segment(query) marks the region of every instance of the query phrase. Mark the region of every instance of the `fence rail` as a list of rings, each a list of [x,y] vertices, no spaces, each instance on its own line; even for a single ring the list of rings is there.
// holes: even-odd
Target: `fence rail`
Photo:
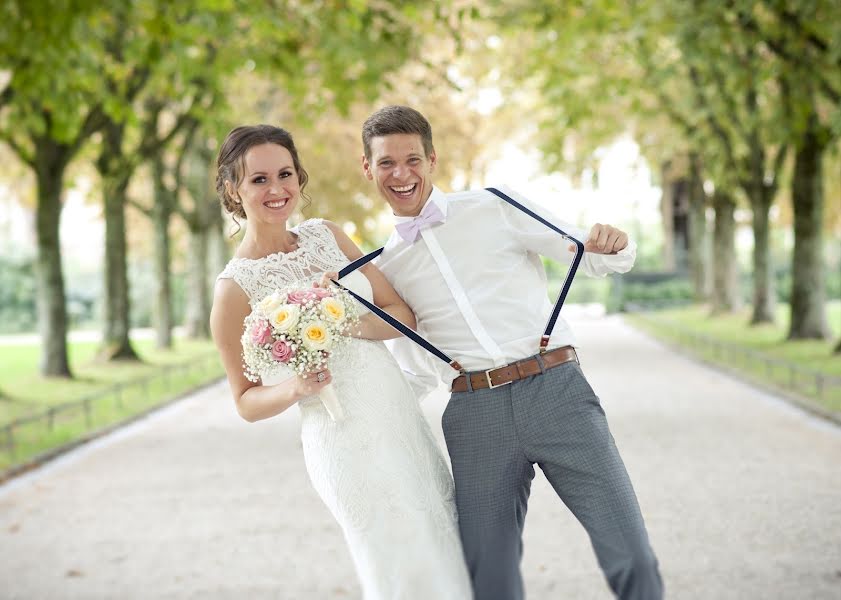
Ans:
[[[632,312],[633,316],[657,328],[668,327],[667,336],[696,354],[710,359],[718,364],[729,365],[746,370],[750,374],[766,383],[771,383],[784,389],[823,401],[835,396],[841,397],[841,377],[805,367],[743,347],[688,330],[672,322],[657,318],[643,312]]]
[[[206,355],[186,362],[162,366],[153,373],[132,380],[120,382],[81,398],[49,407],[38,413],[21,417],[0,426],[0,443],[8,458],[14,463],[17,458],[27,458],[38,453],[30,451],[35,447],[44,446],[41,450],[53,449],[72,442],[96,429],[115,424],[159,405],[197,386],[212,380],[214,374],[222,375],[217,352]],[[63,439],[67,433],[61,428],[74,432],[76,439]],[[50,443],[51,438],[55,438],[55,443]],[[80,432],[78,425],[83,425]]]

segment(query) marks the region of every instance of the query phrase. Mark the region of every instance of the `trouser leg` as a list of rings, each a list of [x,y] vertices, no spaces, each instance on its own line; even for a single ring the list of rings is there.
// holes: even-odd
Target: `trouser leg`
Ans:
[[[461,538],[476,600],[518,600],[524,597],[520,563],[522,555],[522,534],[530,488],[534,473],[533,466],[524,456],[513,426],[510,392],[504,388],[454,394],[441,420],[452,464]]]
[[[582,374],[579,365],[573,362],[551,369],[543,375],[526,380],[516,387],[513,402],[515,419],[527,457],[538,464],[559,496],[586,529],[602,569],[613,592],[622,600],[657,600],[663,597],[663,589],[656,558],[651,548],[640,508],[628,474],[608,427],[606,417],[598,399]]]

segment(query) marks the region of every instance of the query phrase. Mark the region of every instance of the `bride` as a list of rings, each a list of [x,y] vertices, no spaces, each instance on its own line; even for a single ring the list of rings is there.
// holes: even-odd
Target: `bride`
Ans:
[[[294,212],[308,180],[289,132],[274,126],[241,126],[230,132],[219,151],[216,187],[224,208],[236,218],[248,219],[248,227],[235,255],[217,279],[211,316],[212,335],[221,355],[237,410],[249,422],[273,417],[297,403],[301,411],[303,454],[312,484],[342,528],[366,599],[443,599],[464,600],[472,596],[459,538],[453,498],[453,483],[441,453],[401,371],[381,341],[399,334],[361,306],[358,338],[332,355],[329,369],[320,376],[301,377],[290,370],[287,377],[265,378],[257,385],[243,376],[241,338],[244,320],[253,305],[278,288],[290,284],[312,285],[363,254],[334,223],[312,218],[289,230],[286,222]],[[416,325],[413,313],[375,266],[370,264],[344,278],[343,284],[410,326]],[[346,417],[335,423],[316,396],[321,388],[332,382]]]

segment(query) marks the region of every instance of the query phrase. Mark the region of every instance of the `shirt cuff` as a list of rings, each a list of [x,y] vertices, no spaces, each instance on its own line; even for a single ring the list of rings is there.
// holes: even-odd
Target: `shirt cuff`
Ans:
[[[631,270],[635,262],[636,258],[637,244],[633,241],[629,240],[628,245],[616,254],[607,254],[585,253],[583,262],[586,273],[591,276],[598,277],[602,277],[610,273],[625,273]]]

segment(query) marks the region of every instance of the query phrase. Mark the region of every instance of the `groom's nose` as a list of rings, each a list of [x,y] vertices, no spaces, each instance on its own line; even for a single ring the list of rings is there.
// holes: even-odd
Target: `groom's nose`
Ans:
[[[393,170],[392,175],[395,179],[400,179],[407,176],[409,174],[409,170],[406,166],[402,165],[396,165]]]

